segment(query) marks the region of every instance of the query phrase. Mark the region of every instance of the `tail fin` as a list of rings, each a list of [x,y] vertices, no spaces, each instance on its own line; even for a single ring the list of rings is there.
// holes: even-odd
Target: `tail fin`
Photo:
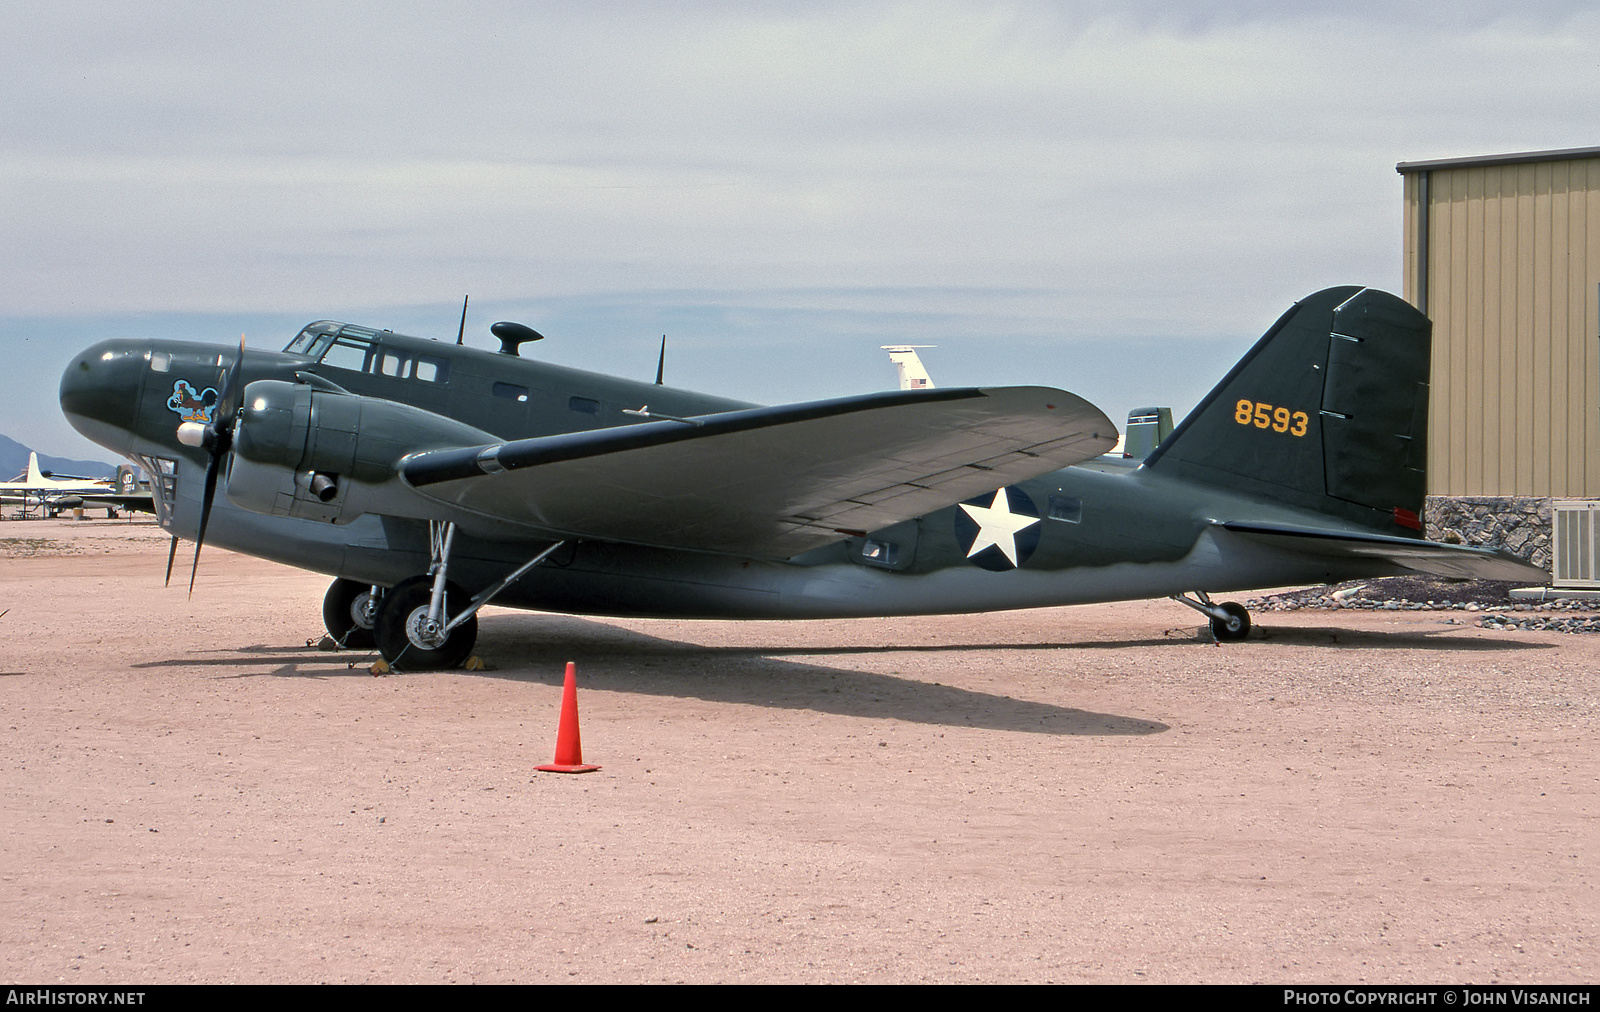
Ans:
[[[1170,407],[1143,407],[1131,409],[1124,434],[1123,457],[1142,460],[1148,458],[1155,449],[1173,430],[1172,412]]]
[[[1432,324],[1424,315],[1394,295],[1354,286],[1326,289],[1299,302],[1278,321],[1146,461],[1146,465],[1181,478],[1221,486],[1346,519],[1379,531],[1420,534],[1425,487],[1426,429]]]
[[[30,451],[25,482],[31,487],[47,487],[50,483],[39,467],[36,452]]]
[[[898,345],[894,346],[882,346],[882,350],[889,351],[892,364],[896,365],[899,386],[901,390],[920,389],[931,389],[935,386],[918,355],[916,349],[930,346]]]

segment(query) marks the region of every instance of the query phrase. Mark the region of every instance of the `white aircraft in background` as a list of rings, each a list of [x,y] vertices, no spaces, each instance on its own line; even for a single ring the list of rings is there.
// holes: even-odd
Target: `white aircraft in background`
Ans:
[[[153,513],[152,497],[148,491],[140,491],[137,473],[131,466],[119,468],[116,480],[79,477],[57,477],[40,469],[36,452],[30,452],[26,471],[16,481],[0,482],[0,501],[31,507],[42,506],[53,516],[62,510],[86,507],[105,508],[109,518],[121,510],[140,510]]]
[[[921,361],[915,349],[934,347],[925,345],[894,345],[880,347],[888,352],[892,363],[896,366],[900,390],[929,389],[936,387]]]
[[[1119,435],[1117,444],[1105,455],[1110,458],[1143,460],[1173,429],[1170,408],[1140,408],[1130,412],[1127,433]],[[917,353],[917,349],[936,347],[927,345],[893,345],[879,347],[887,352],[897,371],[900,390],[933,389],[935,385]],[[1135,437],[1133,444],[1128,442],[1129,436]]]

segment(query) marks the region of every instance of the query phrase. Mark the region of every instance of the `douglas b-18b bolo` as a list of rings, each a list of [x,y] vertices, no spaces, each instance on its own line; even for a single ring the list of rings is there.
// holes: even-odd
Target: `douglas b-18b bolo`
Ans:
[[[335,576],[323,604],[328,633],[343,646],[377,648],[390,663],[413,670],[455,666],[471,652],[483,603],[580,614],[693,618],[814,618],[959,613],[1169,596],[1205,614],[1218,640],[1243,639],[1250,625],[1246,609],[1211,594],[1410,573],[1545,582],[1545,572],[1500,551],[1426,541],[1422,535],[1431,323],[1403,300],[1375,290],[1341,286],[1315,293],[1291,307],[1178,427],[1143,461],[1104,457],[1118,437],[1112,421],[1081,397],[1051,387],[918,388],[767,407],[542,363],[519,354],[539,334],[517,323],[495,323],[499,352],[334,322],[310,323],[279,353],[153,340],[105,340],[71,359],[60,384],[61,407],[77,430],[146,470],[161,525],[175,536],[205,542]]]

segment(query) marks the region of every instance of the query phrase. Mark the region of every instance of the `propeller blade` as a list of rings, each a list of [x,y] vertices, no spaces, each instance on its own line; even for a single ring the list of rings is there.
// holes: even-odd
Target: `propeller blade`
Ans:
[[[199,524],[189,586],[189,595],[191,599],[196,578],[199,559],[214,502],[218,478],[223,463],[231,449],[231,441],[239,410],[242,404],[242,367],[245,349],[245,335],[241,335],[238,352],[222,383],[209,425],[210,438],[205,441],[210,454],[205,476]]]
[[[179,540],[178,536],[174,534],[171,539],[166,569],[166,575],[164,586],[169,586]]]
[[[189,595],[191,599],[198,567],[198,562],[203,544],[216,489],[217,479],[223,452],[214,452],[208,464],[205,478],[200,519],[197,533],[195,550],[189,586]]]
[[[663,335],[661,345],[660,354],[658,360],[658,368],[655,380],[655,385],[663,385],[664,375],[664,361],[665,353],[666,335]]]
[[[219,435],[225,430],[231,433],[239,409],[242,404],[243,390],[240,381],[245,348],[245,335],[241,335],[238,352],[224,379],[212,416],[212,426]]]

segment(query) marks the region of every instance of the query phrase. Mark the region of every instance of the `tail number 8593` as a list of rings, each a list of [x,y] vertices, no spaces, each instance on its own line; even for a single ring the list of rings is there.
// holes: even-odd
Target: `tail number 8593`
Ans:
[[[1242,399],[1236,403],[1235,420],[1239,425],[1251,425],[1260,429],[1268,429],[1280,433],[1287,433],[1296,437],[1302,437],[1306,434],[1309,420],[1307,414],[1302,411],[1291,412],[1288,408]]]

